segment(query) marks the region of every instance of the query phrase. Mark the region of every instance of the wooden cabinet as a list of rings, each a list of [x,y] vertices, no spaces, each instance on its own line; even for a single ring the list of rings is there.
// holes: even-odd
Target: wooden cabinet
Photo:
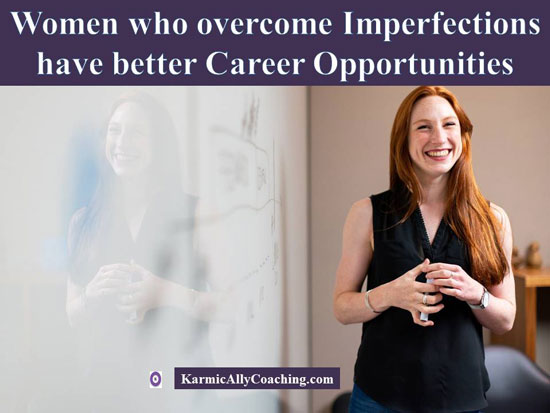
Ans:
[[[491,334],[491,344],[501,344],[513,347],[523,352],[534,361],[536,361],[537,306],[537,288],[546,287],[550,287],[550,268],[534,269],[527,269],[523,268],[514,271],[515,276],[516,296],[516,307],[517,305],[516,317],[513,329],[509,332],[503,335]]]

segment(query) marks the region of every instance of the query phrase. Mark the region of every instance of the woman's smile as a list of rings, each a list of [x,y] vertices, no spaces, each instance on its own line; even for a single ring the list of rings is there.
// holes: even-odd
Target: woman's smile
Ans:
[[[129,162],[135,161],[139,159],[140,155],[139,154],[124,152],[116,152],[114,153],[115,159],[116,161]]]
[[[451,149],[439,149],[437,150],[430,150],[425,152],[426,155],[431,159],[438,161],[442,161],[447,159],[449,155],[452,151]]]

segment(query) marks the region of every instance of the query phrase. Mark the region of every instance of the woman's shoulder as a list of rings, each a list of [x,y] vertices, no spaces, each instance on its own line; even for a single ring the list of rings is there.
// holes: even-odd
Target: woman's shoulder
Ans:
[[[374,194],[356,201],[351,206],[350,213],[360,219],[367,220],[372,220],[373,210],[378,208],[383,205],[389,205],[392,198],[392,194],[391,190],[386,190],[386,191]]]
[[[361,199],[354,202],[351,207],[349,213],[360,218],[367,218],[372,216],[372,202],[371,197],[366,197]]]
[[[496,204],[492,202],[490,202],[490,209],[493,214],[502,227],[505,228],[509,226],[509,220],[508,216],[506,212],[503,208]]]
[[[348,213],[344,227],[344,239],[353,240],[360,245],[362,245],[372,237],[373,219],[373,214],[372,203],[370,197],[368,197],[355,201],[352,205]]]
[[[492,202],[490,202],[490,209],[493,214],[499,223],[501,227],[501,231],[505,234],[510,231],[511,231],[511,227],[509,218],[506,212],[503,208],[496,204]]]
[[[373,216],[373,203],[371,197],[366,197],[361,199],[354,202],[349,210],[348,215],[346,220],[348,228],[349,226],[360,232],[362,232],[366,229],[372,228]]]

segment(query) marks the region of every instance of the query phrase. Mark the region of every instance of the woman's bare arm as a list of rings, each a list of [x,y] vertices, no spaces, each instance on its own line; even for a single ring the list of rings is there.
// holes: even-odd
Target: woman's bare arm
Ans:
[[[360,293],[373,253],[372,241],[373,237],[372,206],[370,198],[365,198],[353,204],[348,214],[343,230],[342,253],[337,272],[333,300],[333,307],[335,316],[341,323],[346,324],[364,322],[374,318],[378,315],[366,307],[364,301],[364,293]],[[378,288],[369,293],[369,302],[374,309],[381,311],[387,308],[384,290]]]
[[[508,271],[505,275],[502,283],[487,288],[491,295],[489,305],[485,310],[477,309],[473,310],[475,316],[482,325],[497,334],[502,334],[508,331],[512,328],[514,322],[516,310],[514,277],[512,271],[511,261],[513,244],[511,227],[509,219],[505,211],[497,205],[491,203],[491,209],[500,222],[502,228],[500,241],[505,254],[508,265]]]

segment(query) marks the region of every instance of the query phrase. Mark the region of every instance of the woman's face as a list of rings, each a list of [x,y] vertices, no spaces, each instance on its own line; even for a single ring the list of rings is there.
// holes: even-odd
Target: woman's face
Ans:
[[[447,100],[439,96],[429,96],[421,99],[414,104],[411,114],[408,142],[409,153],[416,173],[420,180],[436,178],[448,173],[462,153],[462,145],[460,125],[454,109]]]
[[[152,128],[147,114],[137,103],[130,102],[119,105],[110,118],[107,129],[106,144],[106,156],[116,175],[122,177],[130,177],[138,175],[146,170],[151,163],[152,155]]]

